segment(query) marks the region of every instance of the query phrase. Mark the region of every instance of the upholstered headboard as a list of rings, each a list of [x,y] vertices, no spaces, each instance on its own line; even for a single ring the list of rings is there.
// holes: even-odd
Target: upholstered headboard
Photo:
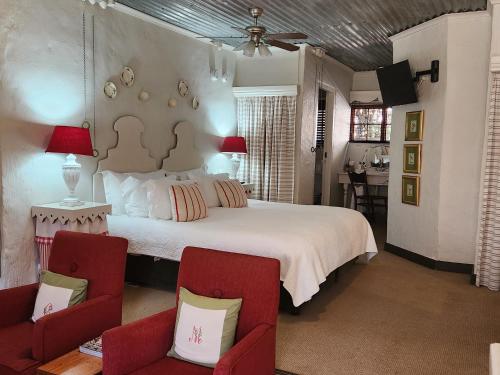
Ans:
[[[141,140],[144,129],[144,125],[137,117],[131,116],[125,116],[118,119],[114,124],[114,129],[118,134],[118,141],[115,147],[108,150],[107,157],[99,161],[97,171],[93,177],[93,199],[97,202],[105,202],[105,198],[102,174],[101,172],[105,170],[110,170],[118,172],[148,172],[158,169],[156,160],[150,155],[150,151],[143,145]],[[188,122],[179,122],[174,128],[174,133],[176,136],[176,145],[162,162],[162,168],[169,171],[177,171],[188,170],[203,167],[203,159],[196,148],[194,137],[195,135],[193,126]]]

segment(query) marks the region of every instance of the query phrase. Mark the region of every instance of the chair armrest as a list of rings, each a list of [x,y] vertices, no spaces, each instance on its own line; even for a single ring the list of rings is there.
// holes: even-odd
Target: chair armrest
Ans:
[[[9,326],[29,320],[33,313],[35,303],[38,289],[38,283],[32,284],[9,289],[0,290],[0,310],[0,328]]]
[[[214,370],[214,375],[252,375],[256,374],[263,375],[270,375],[274,374],[275,368],[276,327],[266,324],[260,324],[228,351],[224,354],[217,364]]]
[[[165,357],[172,345],[176,319],[177,309],[174,308],[132,323],[106,331],[103,336],[103,373],[107,375],[123,375],[144,367],[160,359]]]
[[[33,345],[32,349],[34,358],[44,363],[60,356],[74,349],[93,338],[100,336],[106,330],[112,328],[121,324],[121,320],[122,298],[105,295],[84,302],[46,316],[36,321],[33,334]]]

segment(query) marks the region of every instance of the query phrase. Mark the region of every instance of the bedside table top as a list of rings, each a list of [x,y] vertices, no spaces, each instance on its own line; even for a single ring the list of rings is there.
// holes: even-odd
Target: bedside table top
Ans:
[[[58,202],[56,203],[52,203],[32,206],[32,217],[36,217],[40,221],[47,219],[53,222],[58,220],[62,223],[66,223],[68,220],[72,222],[79,220],[82,223],[89,219],[92,221],[97,218],[106,219],[106,215],[111,213],[112,207],[110,204],[93,202],[84,202],[84,204],[79,206],[65,206]]]
[[[45,364],[37,369],[37,375],[60,375],[64,374],[81,375],[92,375],[101,374],[102,370],[102,358],[97,357],[82,353],[77,349],[51,361]]]

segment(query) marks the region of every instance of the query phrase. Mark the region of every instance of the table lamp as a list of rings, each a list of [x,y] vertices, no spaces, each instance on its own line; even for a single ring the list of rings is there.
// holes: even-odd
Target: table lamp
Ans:
[[[220,150],[223,153],[228,153],[232,154],[232,169],[231,178],[236,179],[240,164],[240,160],[239,155],[243,154],[247,154],[247,149],[245,139],[244,137],[231,136],[229,137],[225,137],[222,146]]]
[[[93,156],[93,151],[89,129],[69,126],[56,126],[54,130],[47,148],[45,152],[60,153],[67,153],[66,161],[62,167],[62,172],[64,180],[69,191],[69,195],[61,203],[61,205],[73,207],[81,205],[85,202],[80,201],[76,195],[75,190],[80,178],[81,165],[76,160],[75,154],[80,155]]]

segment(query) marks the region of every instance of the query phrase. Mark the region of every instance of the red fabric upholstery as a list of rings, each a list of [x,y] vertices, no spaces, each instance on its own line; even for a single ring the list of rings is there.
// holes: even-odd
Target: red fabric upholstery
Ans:
[[[274,375],[276,327],[279,299],[279,260],[198,248],[187,247],[183,253],[179,273],[177,294],[181,286],[197,294],[217,298],[243,298],[242,307],[240,312],[235,345],[221,359],[215,369],[208,368],[165,357],[172,344],[175,326],[176,308],[106,332],[103,337],[103,372],[107,375],[119,375],[132,374],[136,375],[157,374],[203,375],[207,374],[224,375]]]
[[[32,285],[0,291],[0,305],[9,307],[9,309],[0,309],[0,374],[34,374],[39,365],[64,354],[92,338],[99,336],[103,331],[121,324],[122,294],[123,290],[126,255],[128,243],[125,239],[114,237],[61,231],[56,233],[49,263],[49,270],[57,273],[89,280],[87,300],[80,304],[44,317],[33,324],[30,320],[34,307],[36,297],[37,285]]]

